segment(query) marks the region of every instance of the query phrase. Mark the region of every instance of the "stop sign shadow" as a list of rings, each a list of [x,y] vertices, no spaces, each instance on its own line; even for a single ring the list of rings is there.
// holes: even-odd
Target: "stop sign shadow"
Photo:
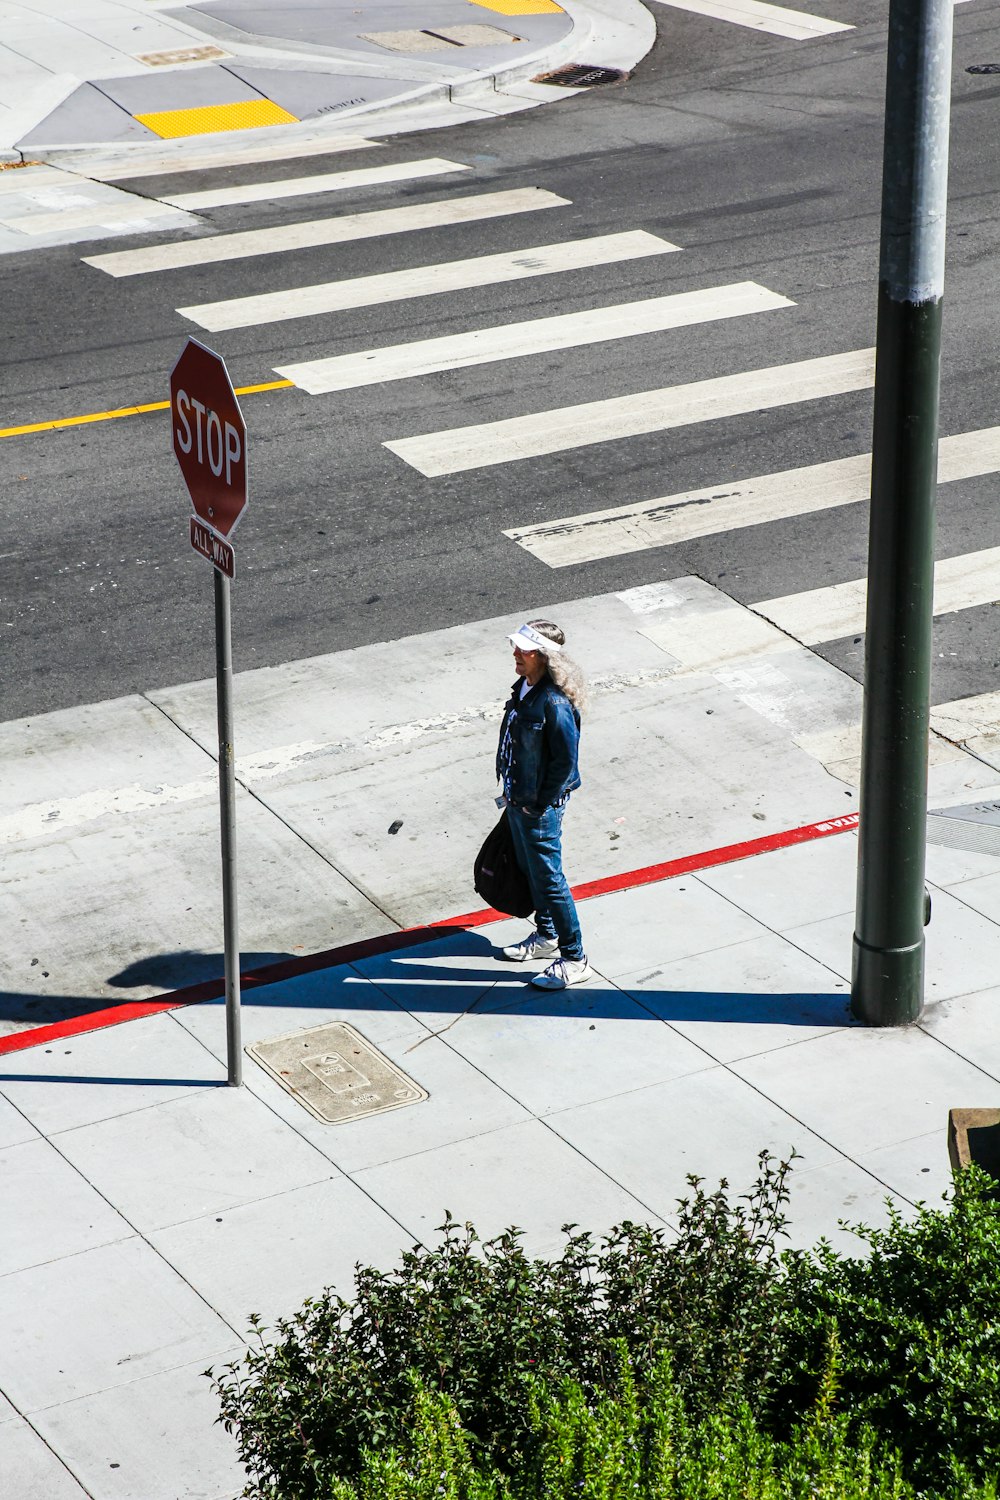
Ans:
[[[247,503],[246,425],[222,357],[190,337],[170,375],[170,401],[173,448],[197,516],[222,537],[228,537],[239,521]]]

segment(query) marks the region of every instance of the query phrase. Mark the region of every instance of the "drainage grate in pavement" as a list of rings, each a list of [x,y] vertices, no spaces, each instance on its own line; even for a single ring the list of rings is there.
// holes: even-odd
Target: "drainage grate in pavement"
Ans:
[[[1000,855],[1000,801],[986,801],[944,809],[936,809],[928,812],[927,827],[928,842],[936,845],[991,855]]]
[[[572,88],[582,88],[625,81],[630,75],[625,71],[615,68],[574,64],[567,64],[555,70],[535,76],[532,82]]]
[[[1000,63],[987,63],[967,66],[965,70],[968,74],[979,75],[990,75],[1000,73]]]
[[[393,1110],[427,1099],[428,1093],[373,1047],[354,1027],[346,1023],[330,1023],[304,1031],[294,1032],[248,1046],[246,1052],[318,1119],[327,1123],[339,1123]]]

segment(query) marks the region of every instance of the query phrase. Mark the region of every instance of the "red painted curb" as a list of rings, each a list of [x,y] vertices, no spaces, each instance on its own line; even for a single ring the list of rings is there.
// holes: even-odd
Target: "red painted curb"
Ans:
[[[837,817],[592,881],[573,887],[573,896],[579,901],[656,882],[855,829],[859,825],[857,811]],[[428,943],[442,935],[442,930],[477,928],[505,918],[505,914],[487,908],[423,925],[353,942],[321,953],[286,960],[241,976],[241,988],[245,991],[379,954]],[[180,989],[159,998],[126,1003],[0,1038],[0,1056],[204,1001],[218,999],[224,994],[224,980],[216,979]]]

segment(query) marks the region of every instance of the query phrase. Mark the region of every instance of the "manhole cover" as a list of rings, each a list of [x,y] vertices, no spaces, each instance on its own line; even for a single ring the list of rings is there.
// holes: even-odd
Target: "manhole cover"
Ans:
[[[397,1109],[428,1098],[428,1092],[405,1075],[348,1023],[332,1023],[280,1036],[247,1047],[247,1052],[281,1085],[322,1122],[339,1123]]]
[[[618,83],[627,79],[629,75],[626,71],[614,68],[573,64],[567,64],[551,72],[538,75],[531,81],[572,88],[582,88],[605,84]]]
[[[927,840],[935,845],[991,855],[1000,855],[1000,801],[991,800],[944,809],[936,809],[929,812],[927,823]]]
[[[967,66],[965,70],[967,73],[975,75],[988,75],[1000,73],[1000,63],[986,63]]]

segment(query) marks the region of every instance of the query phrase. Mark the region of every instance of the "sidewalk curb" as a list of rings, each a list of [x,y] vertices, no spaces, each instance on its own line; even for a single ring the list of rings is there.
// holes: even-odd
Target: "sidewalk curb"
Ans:
[[[579,884],[571,889],[577,901],[636,888],[857,829],[859,814],[855,811],[798,827]],[[359,940],[333,949],[288,960],[240,975],[242,990],[251,990],[376,955],[426,944],[455,929],[474,929],[507,919],[504,913],[486,908],[423,925]],[[6,1055],[191,1005],[223,997],[226,983],[222,978],[188,986],[159,997],[134,1002],[0,1037],[0,1056]]]
[[[611,67],[627,73],[645,57],[656,41],[656,22],[643,0],[560,0],[573,25],[568,36],[509,65],[502,64],[452,79],[419,84],[389,99],[342,110],[328,120],[308,119],[295,124],[246,130],[209,133],[181,140],[196,139],[202,149],[218,148],[240,136],[264,144],[326,134],[335,144],[342,122],[349,121],[356,135],[359,123],[387,120],[383,134],[404,133],[408,130],[445,127],[456,122],[419,120],[402,126],[398,133],[392,130],[392,114],[432,110],[434,106],[474,106],[474,100],[484,92],[500,94],[512,86],[529,81],[541,70],[550,71],[570,63]],[[111,143],[97,140],[56,143],[24,150],[0,147],[0,162],[36,161],[47,164],[61,163],[71,168],[74,154],[111,150],[123,160],[133,159],[140,176],[143,158],[173,143],[161,140]],[[329,68],[316,70],[314,57],[309,71],[337,71],[337,58],[329,57]],[[533,107],[526,98],[523,108]],[[536,105],[554,101],[536,100]]]

